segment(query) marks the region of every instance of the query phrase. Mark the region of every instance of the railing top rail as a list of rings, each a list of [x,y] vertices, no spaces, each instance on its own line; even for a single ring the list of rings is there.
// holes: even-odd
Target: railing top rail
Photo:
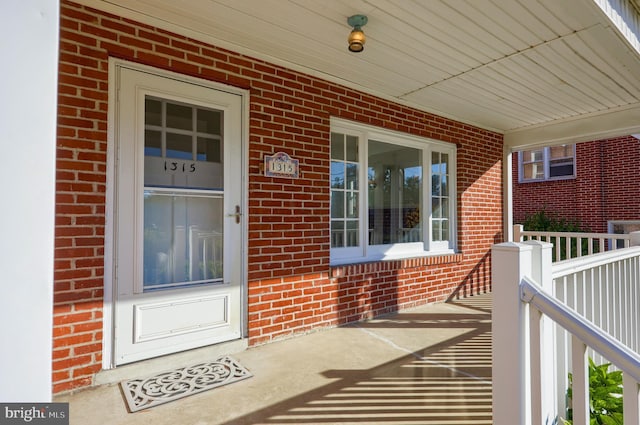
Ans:
[[[557,262],[552,264],[552,278],[555,279],[568,275],[604,265],[612,262],[625,260],[631,258],[640,256],[640,246],[625,248],[593,254],[592,255],[569,259]]]
[[[633,378],[636,382],[640,382],[640,355],[618,341],[582,316],[547,293],[538,285],[525,276],[520,284],[522,301],[532,304],[537,309],[574,335],[609,361],[618,368]]]
[[[531,236],[554,237],[568,237],[572,238],[595,239],[605,239],[628,240],[632,239],[630,234],[599,233],[569,232],[554,232],[542,231],[524,230],[519,233],[523,236]]]

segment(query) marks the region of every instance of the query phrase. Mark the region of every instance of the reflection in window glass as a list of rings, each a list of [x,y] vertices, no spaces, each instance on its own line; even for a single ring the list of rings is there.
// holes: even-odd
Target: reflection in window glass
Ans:
[[[213,135],[221,135],[221,114],[219,111],[200,109],[200,107],[197,111],[197,132],[202,133]]]
[[[338,133],[331,133],[331,140],[331,247],[352,247],[360,245],[359,235],[360,217],[359,194],[359,176],[360,166],[358,160],[358,138]]]
[[[197,197],[178,194],[156,194],[145,190],[144,205],[144,247],[143,277],[145,289],[152,289],[223,280],[223,263],[222,234],[223,202],[222,197]]]
[[[192,130],[193,128],[193,120],[192,118],[193,108],[189,106],[166,102],[166,126],[173,129]]]
[[[222,138],[223,112],[159,98],[149,96],[145,97],[145,131],[144,149],[145,157],[144,179],[145,185],[160,187],[164,186],[203,189],[218,189],[222,187],[223,179],[223,149]]]
[[[373,245],[390,244],[405,242],[417,242],[423,240],[420,210],[422,191],[422,155],[419,149],[383,142],[370,140],[368,144],[368,192],[369,244]]]
[[[220,139],[209,138],[203,137],[197,137],[197,155],[196,159],[199,161],[214,162],[218,163],[221,162],[221,146]]]
[[[162,157],[162,134],[160,131],[150,130],[145,130],[145,156]]]
[[[449,176],[448,172],[449,168],[449,154],[437,152],[432,152],[431,162],[432,198],[431,204],[432,206],[432,241],[447,241],[450,237],[449,231],[450,211],[450,198],[448,186]]]
[[[166,158],[175,158],[189,160],[193,160],[193,153],[192,138],[190,135],[186,135],[173,133],[166,133]]]

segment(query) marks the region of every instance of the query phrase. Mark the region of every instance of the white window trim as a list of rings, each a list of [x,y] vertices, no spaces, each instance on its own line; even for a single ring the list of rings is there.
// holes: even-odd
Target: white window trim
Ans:
[[[518,152],[518,183],[528,183],[550,181],[576,179],[577,164],[576,153],[576,145],[573,143],[573,174],[564,176],[550,177],[550,147],[546,147],[537,149],[529,149]],[[524,171],[523,167],[524,163],[523,158],[523,151],[530,151],[539,150],[543,149],[543,159],[544,177],[540,179],[531,179],[524,178]]]
[[[339,265],[366,262],[451,254],[456,252],[457,234],[457,174],[456,145],[449,143],[403,133],[332,117],[330,121],[331,127],[329,131],[357,136],[360,144],[359,151],[359,161],[360,165],[359,176],[361,193],[367,194],[366,185],[368,178],[368,140],[374,140],[421,149],[423,154],[423,187],[427,195],[423,196],[421,207],[422,211],[429,211],[429,217],[422,217],[423,242],[400,243],[384,245],[368,245],[368,198],[362,199],[359,213],[360,227],[360,240],[364,242],[360,247],[331,248],[330,265]],[[450,189],[449,215],[450,219],[450,239],[446,241],[431,241],[431,154],[433,150],[449,154],[450,171],[448,184]]]

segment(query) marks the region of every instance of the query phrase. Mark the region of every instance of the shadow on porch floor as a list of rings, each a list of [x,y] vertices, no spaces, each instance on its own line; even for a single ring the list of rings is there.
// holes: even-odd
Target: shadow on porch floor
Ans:
[[[254,374],[252,378],[139,412],[128,413],[118,385],[110,385],[58,397],[53,401],[70,402],[71,425],[112,424],[179,424],[183,425],[300,424],[436,424],[441,425],[492,424],[491,375],[491,296],[487,294],[453,302],[425,306],[354,325],[316,332],[308,335],[252,348],[232,355]]]

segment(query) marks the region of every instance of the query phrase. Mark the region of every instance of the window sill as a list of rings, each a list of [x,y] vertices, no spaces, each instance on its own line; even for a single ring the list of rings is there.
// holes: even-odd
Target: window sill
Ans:
[[[558,181],[571,180],[575,180],[577,176],[564,176],[560,177],[556,177],[543,179],[519,179],[518,182],[519,184],[538,183],[551,182]]]
[[[334,262],[330,264],[332,278],[347,276],[353,273],[362,272],[364,268],[380,269],[381,265],[384,264],[384,269],[391,269],[414,268],[455,263],[459,263],[463,261],[463,254],[450,251],[449,252],[427,253],[423,255],[403,256],[379,258],[380,259],[365,258],[360,261],[351,260],[349,263]]]

